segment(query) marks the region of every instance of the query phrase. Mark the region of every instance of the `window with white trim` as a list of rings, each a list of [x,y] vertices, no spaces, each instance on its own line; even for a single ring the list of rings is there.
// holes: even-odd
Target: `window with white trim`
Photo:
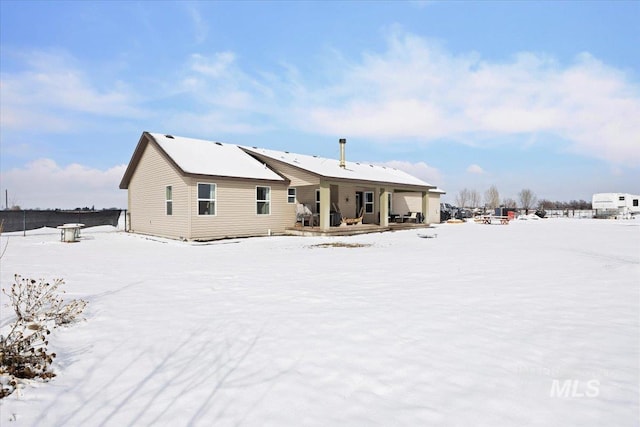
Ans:
[[[294,188],[290,187],[289,189],[288,187],[287,198],[287,202],[290,204],[296,203],[296,188]]]
[[[165,212],[168,216],[172,215],[172,186],[166,186],[165,189]]]
[[[364,198],[365,204],[364,202],[365,209],[365,213],[374,213],[374,193],[369,191],[364,193]]]
[[[270,187],[256,186],[256,199],[257,215],[270,215]]]
[[[216,215],[216,184],[210,183],[197,183],[198,201],[198,215]]]
[[[316,209],[315,213],[320,213],[320,191],[321,190],[317,189],[315,191],[315,201]]]

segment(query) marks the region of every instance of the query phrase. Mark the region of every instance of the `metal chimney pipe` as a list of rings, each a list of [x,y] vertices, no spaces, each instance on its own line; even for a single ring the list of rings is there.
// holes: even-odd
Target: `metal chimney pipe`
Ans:
[[[346,139],[342,138],[340,140],[339,138],[340,150],[340,161],[339,165],[341,168],[345,168],[346,166],[345,153]]]

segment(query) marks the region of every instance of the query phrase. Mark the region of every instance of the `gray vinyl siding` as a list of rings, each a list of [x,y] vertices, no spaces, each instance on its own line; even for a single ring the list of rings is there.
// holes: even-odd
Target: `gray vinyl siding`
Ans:
[[[262,236],[268,235],[269,231],[273,234],[280,234],[284,232],[285,228],[294,226],[296,218],[295,209],[296,205],[287,203],[287,193],[288,183],[263,182],[258,180],[243,180],[214,177],[206,178],[189,178],[192,210],[190,240],[207,240],[231,237]],[[216,215],[198,215],[197,194],[197,183],[216,183]],[[271,188],[270,215],[258,215],[256,211],[256,186],[267,186]]]
[[[400,193],[394,193],[393,198],[392,207],[393,205],[393,213],[401,215],[407,214],[409,212],[422,212],[422,193],[406,193],[402,192]]]
[[[301,170],[286,163],[275,160],[270,158],[257,155],[253,154],[258,157],[281,175],[287,178],[290,182],[290,187],[298,187],[312,185],[319,186],[320,181],[320,177],[312,173]]]
[[[179,239],[187,237],[189,225],[188,202],[189,193],[186,180],[181,174],[165,157],[153,143],[147,144],[136,168],[131,178],[128,189],[130,230],[134,232]],[[165,209],[165,190],[168,185],[172,186],[173,214],[168,216]]]
[[[315,193],[316,189],[320,189],[318,185],[311,186],[297,187],[296,188],[298,204],[299,203],[306,205],[315,213]]]
[[[405,214],[409,212],[422,212],[422,193],[394,193],[393,198],[393,213],[398,214]],[[427,223],[440,223],[440,194],[429,193],[428,198],[428,211],[425,215]]]
[[[339,209],[343,217],[350,218],[355,217],[357,213],[356,210],[356,199],[355,195],[356,191],[356,186],[349,184],[343,184],[339,187],[338,202],[333,201]],[[333,198],[333,191],[332,193],[332,200]],[[347,198],[349,199],[347,202]]]

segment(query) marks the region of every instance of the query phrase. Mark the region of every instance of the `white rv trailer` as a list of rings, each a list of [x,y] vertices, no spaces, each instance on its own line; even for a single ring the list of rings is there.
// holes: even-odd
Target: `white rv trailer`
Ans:
[[[595,193],[592,198],[592,209],[595,210],[595,216],[600,218],[605,217],[628,218],[632,216],[640,214],[640,196],[626,193]]]

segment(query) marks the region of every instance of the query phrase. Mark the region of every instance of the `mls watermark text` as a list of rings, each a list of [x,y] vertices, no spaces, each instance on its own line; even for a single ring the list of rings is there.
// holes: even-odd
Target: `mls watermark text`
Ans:
[[[595,379],[588,380],[566,379],[562,380],[558,379],[552,379],[550,391],[550,397],[554,398],[594,398],[598,396],[600,392],[600,381]]]

